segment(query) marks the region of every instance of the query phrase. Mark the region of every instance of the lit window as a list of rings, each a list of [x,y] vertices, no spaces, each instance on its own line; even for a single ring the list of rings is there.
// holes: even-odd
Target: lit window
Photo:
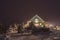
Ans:
[[[35,19],[35,23],[38,23],[40,21],[37,19]]]
[[[42,25],[42,23],[39,24]]]

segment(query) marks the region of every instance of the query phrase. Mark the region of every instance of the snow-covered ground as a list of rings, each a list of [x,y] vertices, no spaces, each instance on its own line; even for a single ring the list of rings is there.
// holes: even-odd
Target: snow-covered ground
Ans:
[[[40,35],[28,35],[30,36],[25,36],[13,37],[9,38],[9,40],[51,40],[56,39],[56,40],[60,39],[60,37],[50,36],[44,35],[46,36]]]
[[[24,35],[26,34],[22,35],[20,33],[18,34],[10,34],[6,36],[5,39],[1,39],[2,38],[4,38],[4,37],[0,35],[0,39],[1,40],[60,40],[60,31],[58,31],[48,34],[43,34],[45,35],[41,34],[43,35],[40,34],[36,35],[30,34],[26,35],[28,34]]]
[[[23,37],[20,33],[20,35],[16,34],[15,35],[11,35],[11,37],[9,37],[9,40],[60,40],[60,33],[59,32],[56,32],[48,34],[40,35],[42,34],[34,35],[23,35]]]

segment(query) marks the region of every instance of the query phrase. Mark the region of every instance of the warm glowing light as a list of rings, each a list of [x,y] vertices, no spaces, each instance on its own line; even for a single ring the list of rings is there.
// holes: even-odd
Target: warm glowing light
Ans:
[[[37,27],[40,25],[38,24],[33,24]]]
[[[58,26],[56,26],[57,30],[60,30],[60,27]]]
[[[34,19],[37,20],[39,19]]]
[[[52,23],[51,25],[50,23],[49,27],[53,27]]]
[[[39,24],[42,25],[42,23]]]
[[[39,22],[38,19],[35,19],[35,23],[38,23]]]
[[[44,26],[41,22],[40,25],[41,27],[45,27]]]

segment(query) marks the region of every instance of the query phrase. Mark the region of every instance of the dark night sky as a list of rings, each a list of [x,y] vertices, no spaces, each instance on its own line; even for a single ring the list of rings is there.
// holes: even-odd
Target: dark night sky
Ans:
[[[53,24],[58,24],[59,25],[60,24],[60,0],[30,0],[30,1],[23,0],[21,1],[21,0],[18,1],[18,0],[14,0],[14,1],[13,0],[8,0],[7,2],[6,0],[2,1],[1,5],[2,5],[2,12],[0,13],[0,21],[1,23],[8,24],[8,23],[20,23],[20,22],[23,22],[24,20],[28,20],[30,18],[33,17],[35,14],[38,14],[39,16],[48,22]],[[49,17],[47,18],[47,17]],[[47,19],[47,20],[46,19]]]

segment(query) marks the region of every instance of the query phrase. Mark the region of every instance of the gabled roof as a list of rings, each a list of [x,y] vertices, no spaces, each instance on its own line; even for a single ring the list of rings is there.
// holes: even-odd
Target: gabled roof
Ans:
[[[32,21],[37,18],[42,22],[44,22],[44,20],[40,17],[37,15],[36,15],[29,20]]]

